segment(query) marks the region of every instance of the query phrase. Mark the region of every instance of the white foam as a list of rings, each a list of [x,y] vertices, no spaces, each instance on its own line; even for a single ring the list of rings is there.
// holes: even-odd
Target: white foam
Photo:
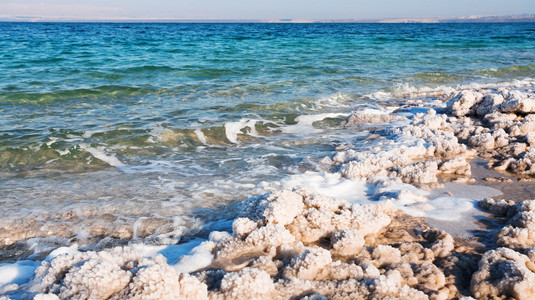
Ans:
[[[194,132],[199,140],[199,141],[205,145],[207,144],[207,142],[206,138],[204,134],[200,129],[196,129]]]
[[[85,131],[82,136],[84,138],[89,138],[96,133],[102,133],[106,131],[102,130],[95,130],[93,131]]]
[[[241,119],[240,121],[234,122],[228,122],[224,124],[225,132],[226,136],[229,141],[236,144],[238,142],[237,138],[238,134],[242,134],[242,129],[249,128],[248,134],[254,136],[258,136],[255,125],[256,125],[257,120],[245,119]]]
[[[322,130],[314,127],[313,123],[323,120],[327,118],[335,118],[346,117],[351,114],[345,113],[322,113],[324,114],[304,115],[298,116],[295,120],[297,124],[284,127],[281,129],[285,133],[289,133],[293,134],[300,133],[315,133],[322,132]]]
[[[105,162],[112,166],[117,167],[124,166],[125,164],[123,163],[117,158],[115,156],[106,154],[104,150],[106,148],[102,147],[94,148],[89,146],[85,144],[80,144],[80,148],[88,152],[93,156],[96,158]]]
[[[329,97],[323,97],[315,101],[314,103],[318,108],[327,107],[334,107],[339,108],[342,106],[348,106],[349,103],[354,99],[352,95],[341,93],[336,93],[336,94],[328,96]]]
[[[53,144],[59,140],[57,137],[49,137],[50,141],[46,142],[46,145],[50,147]]]
[[[70,154],[70,149],[66,148],[67,149],[61,150],[56,149],[55,151],[62,156],[67,155],[69,152]]]

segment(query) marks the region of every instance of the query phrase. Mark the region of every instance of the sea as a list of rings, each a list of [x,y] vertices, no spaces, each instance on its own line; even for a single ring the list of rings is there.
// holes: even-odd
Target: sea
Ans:
[[[97,250],[113,246],[137,243],[153,245],[182,244],[205,236],[216,228],[228,228],[234,203],[278,189],[298,177],[301,183],[313,183],[317,174],[335,173],[333,165],[325,163],[343,145],[366,148],[374,145],[374,132],[343,126],[352,111],[385,109],[390,101],[400,101],[412,93],[423,93],[432,98],[433,91],[497,83],[514,85],[535,78],[535,23],[427,24],[262,24],[110,23],[0,23],[0,263],[42,259],[59,247],[77,245],[80,249]]]

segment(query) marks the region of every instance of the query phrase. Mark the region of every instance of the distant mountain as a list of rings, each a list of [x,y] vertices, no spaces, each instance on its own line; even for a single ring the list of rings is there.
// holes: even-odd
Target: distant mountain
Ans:
[[[381,23],[495,23],[518,22],[535,22],[535,14],[525,14],[527,15],[511,16],[472,16],[464,17],[442,18],[416,18],[394,19],[390,19],[376,20],[376,22]]]

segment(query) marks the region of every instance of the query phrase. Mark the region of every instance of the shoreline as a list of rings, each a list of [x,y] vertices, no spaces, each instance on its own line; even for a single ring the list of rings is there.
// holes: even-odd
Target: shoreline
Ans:
[[[535,201],[521,201],[533,198],[535,183],[501,179],[491,182],[484,178],[509,177],[488,167],[518,174],[524,178],[532,178],[535,173],[535,138],[531,133],[535,123],[535,93],[531,82],[525,86],[505,88],[497,87],[472,88],[436,97],[434,101],[425,96],[407,97],[403,104],[393,109],[353,112],[345,124],[347,130],[363,126],[381,138],[369,150],[355,145],[340,147],[332,158],[323,160],[337,172],[296,175],[282,182],[280,190],[234,203],[235,218],[213,226],[207,240],[196,239],[186,251],[179,251],[181,245],[158,247],[140,244],[94,251],[79,251],[76,245],[56,249],[41,262],[0,265],[0,271],[10,267],[25,270],[26,278],[4,285],[0,293],[17,298],[54,299],[70,297],[164,298],[183,297],[190,299],[291,298],[311,299],[368,297],[373,298],[392,297],[422,299],[448,299],[472,296],[478,298],[508,296],[519,298],[535,296],[531,285],[535,276],[535,239],[531,238],[535,225]],[[506,263],[509,270],[492,271]]]

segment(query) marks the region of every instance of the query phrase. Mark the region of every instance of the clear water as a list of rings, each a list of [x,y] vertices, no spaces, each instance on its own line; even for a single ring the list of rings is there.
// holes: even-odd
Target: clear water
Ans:
[[[287,175],[325,168],[319,162],[340,144],[364,141],[367,133],[344,129],[341,123],[352,110],[376,106],[377,100],[368,95],[378,91],[395,91],[408,86],[452,86],[476,82],[506,81],[535,76],[535,24],[154,24],[0,23],[0,236],[5,244],[34,238],[34,245],[52,239],[56,243],[84,242],[91,245],[105,238],[142,238],[165,235],[159,242],[176,242],[179,236],[202,230],[202,222],[190,218],[192,212],[201,207],[213,207],[263,193]]]

